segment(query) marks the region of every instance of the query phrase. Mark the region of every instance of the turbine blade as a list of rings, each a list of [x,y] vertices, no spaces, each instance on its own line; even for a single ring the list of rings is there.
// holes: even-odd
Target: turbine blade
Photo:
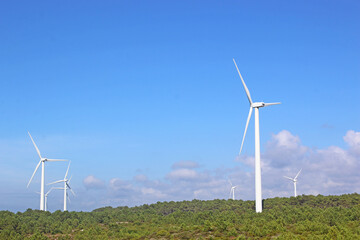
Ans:
[[[30,133],[28,132],[29,135],[35,148],[36,148],[36,150],[40,158],[42,158],[39,150],[32,137]]]
[[[53,187],[49,188],[51,189],[44,195],[46,196],[55,188]]]
[[[265,103],[264,105],[265,107],[268,106],[281,104],[281,102],[276,102],[274,103]]]
[[[72,175],[68,181],[69,184],[72,178]]]
[[[27,187],[29,187],[29,185],[31,182],[34,176],[40,165],[42,161],[40,160],[35,169],[35,170],[32,175],[28,183]]]
[[[60,180],[50,183],[49,183],[46,185],[50,185],[62,182],[64,182],[64,180]]]
[[[249,122],[251,117],[252,111],[253,110],[251,106],[250,108],[247,120],[245,129],[242,141],[241,147],[239,153],[240,156],[242,150],[244,141],[246,134]]]
[[[68,166],[64,179],[66,179],[69,169],[71,162],[70,160]]]
[[[297,178],[302,170],[301,168],[300,170],[297,174],[294,179],[298,179]]]
[[[230,184],[232,188],[232,183],[228,177],[228,181]]]
[[[76,195],[72,189],[70,187],[70,190],[75,197]]]
[[[283,177],[288,179],[294,181],[294,179],[286,176],[283,176]]]
[[[233,61],[236,67],[238,73],[240,77],[246,93],[250,104],[252,104],[252,100],[250,94],[250,93],[244,81],[240,72],[236,63],[234,59],[233,60]]]
[[[69,161],[65,159],[46,159],[46,160],[51,162],[60,161]]]
[[[75,197],[75,194],[72,189],[68,183],[66,183],[67,186],[73,194]]]

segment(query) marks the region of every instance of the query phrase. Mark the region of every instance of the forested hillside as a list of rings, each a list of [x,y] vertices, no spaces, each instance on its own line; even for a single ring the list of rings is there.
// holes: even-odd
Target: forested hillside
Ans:
[[[254,201],[228,200],[220,200],[202,201],[198,200],[177,202],[164,202],[136,207],[108,207],[97,209],[91,212],[65,212],[57,211],[53,213],[29,209],[24,212],[13,213],[8,211],[0,211],[0,239],[249,239],[360,239],[360,195],[356,193],[338,196],[302,196],[287,198],[274,198],[264,200],[264,209],[262,213],[255,213],[254,206]]]

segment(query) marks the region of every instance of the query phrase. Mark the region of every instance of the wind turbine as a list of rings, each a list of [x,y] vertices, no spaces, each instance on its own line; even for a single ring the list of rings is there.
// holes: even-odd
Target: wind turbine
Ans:
[[[300,170],[295,177],[296,178],[292,178],[285,176],[283,177],[286,178],[292,181],[293,181],[294,185],[294,196],[297,197],[296,187],[297,179],[302,169],[300,169]]]
[[[232,194],[232,200],[235,200],[235,188],[239,186],[233,186],[231,181],[230,180],[229,178],[228,180],[231,186],[229,197],[230,200]]]
[[[240,150],[239,155],[241,154],[242,149],[248,126],[251,116],[253,109],[255,110],[255,187],[256,207],[256,212],[262,212],[262,200],[261,177],[260,154],[260,144],[259,121],[259,108],[274,105],[280,104],[280,102],[272,103],[257,102],[253,102],[251,98],[250,93],[243,79],[236,63],[234,59],[233,60],[236,68],[243,85],[244,88],[247,95],[248,100],[250,104],[250,108],[246,124],[244,133]]]
[[[45,196],[45,209],[43,210],[47,211],[47,205],[48,207],[47,202],[47,198],[50,193],[53,189],[61,189],[63,188],[52,187],[52,189],[51,187],[49,191],[45,193],[44,198]],[[40,194],[40,192],[36,192],[39,194]]]
[[[64,190],[64,211],[67,211],[67,198],[68,198],[70,202],[70,200],[68,196],[67,189],[69,189],[75,197],[75,194],[71,188],[69,184],[71,180],[72,177],[69,178],[71,179],[67,179],[67,177],[70,165],[71,162],[70,161],[65,175],[63,180],[59,180],[48,184],[49,185],[55,184],[57,183],[64,182],[64,188],[58,188]]]
[[[30,133],[28,131],[28,133],[35,148],[40,158],[40,160],[35,169],[28,183],[27,187],[29,187],[30,184],[32,180],[40,165],[41,163],[41,182],[40,201],[40,210],[44,210],[44,194],[45,176],[45,162],[47,161],[51,162],[60,161],[66,161],[68,160],[58,159],[50,159],[42,157],[40,152],[32,137]]]

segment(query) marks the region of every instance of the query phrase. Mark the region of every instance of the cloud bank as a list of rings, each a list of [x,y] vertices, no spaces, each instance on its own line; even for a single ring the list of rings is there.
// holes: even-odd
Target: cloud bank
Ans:
[[[299,170],[303,169],[298,179],[297,194],[320,194],[327,195],[360,192],[360,142],[360,132],[349,130],[343,138],[349,147],[345,149],[333,145],[323,149],[315,149],[302,145],[300,138],[285,130],[273,135],[267,143],[262,155],[262,180],[263,198],[276,197],[288,197],[293,195],[293,183],[282,176],[294,177]],[[107,183],[91,175],[84,179],[83,183],[86,190],[83,194],[87,194],[90,190],[102,192],[102,194],[91,194],[92,198],[97,199],[87,206],[95,208],[109,205],[114,206],[124,205],[131,206],[152,203],[159,201],[176,201],[198,199],[221,199],[228,198],[230,189],[229,178],[234,185],[239,185],[235,193],[237,199],[254,200],[254,174],[253,170],[254,156],[241,156],[237,160],[239,166],[229,169],[221,169],[207,170],[200,167],[198,163],[193,161],[185,161],[175,162],[168,173],[160,180],[153,180],[142,174],[134,176],[130,181],[114,177]]]

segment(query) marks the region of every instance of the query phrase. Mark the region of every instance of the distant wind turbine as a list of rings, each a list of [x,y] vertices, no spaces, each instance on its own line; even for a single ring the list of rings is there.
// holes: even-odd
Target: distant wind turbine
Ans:
[[[40,152],[32,137],[30,133],[28,131],[28,133],[35,148],[40,158],[40,160],[35,169],[28,183],[27,187],[29,187],[30,184],[32,180],[40,165],[41,163],[41,182],[40,201],[40,210],[44,210],[44,195],[45,177],[45,162],[47,161],[51,162],[60,161],[66,161],[68,160],[58,159],[52,159],[44,158],[42,157]]]
[[[228,180],[231,186],[229,197],[230,200],[232,194],[232,200],[235,200],[235,188],[239,187],[237,186],[233,186],[231,181],[230,180],[229,178]]]
[[[45,196],[45,206],[44,210],[47,211],[48,208],[47,205],[48,207],[47,202],[47,198],[50,193],[53,189],[63,189],[61,188],[53,187],[47,192],[46,192],[44,196]],[[42,193],[38,192],[36,193],[40,194]]]
[[[250,93],[243,79],[236,63],[234,59],[233,60],[236,68],[243,85],[244,88],[247,95],[248,100],[250,104],[250,108],[246,124],[244,133],[240,150],[239,155],[241,154],[242,149],[248,126],[251,116],[253,109],[255,109],[255,185],[256,205],[256,212],[262,212],[262,200],[261,177],[260,154],[260,144],[259,121],[259,108],[274,105],[280,104],[280,102],[272,103],[257,102],[253,102],[251,98]]]
[[[67,177],[70,165],[71,162],[70,161],[65,175],[63,180],[59,180],[48,184],[49,185],[55,184],[57,183],[64,182],[64,188],[57,188],[59,189],[63,189],[64,191],[64,211],[67,211],[67,200],[68,198],[70,202],[70,200],[67,191],[68,188],[72,193],[75,197],[75,194],[73,190],[71,188],[69,184],[71,180],[72,177],[69,178],[71,179],[67,179]]]
[[[300,170],[295,177],[296,178],[292,178],[285,176],[283,177],[288,179],[292,181],[293,181],[294,185],[294,196],[297,197],[297,193],[296,188],[297,179],[302,169],[300,169]]]

